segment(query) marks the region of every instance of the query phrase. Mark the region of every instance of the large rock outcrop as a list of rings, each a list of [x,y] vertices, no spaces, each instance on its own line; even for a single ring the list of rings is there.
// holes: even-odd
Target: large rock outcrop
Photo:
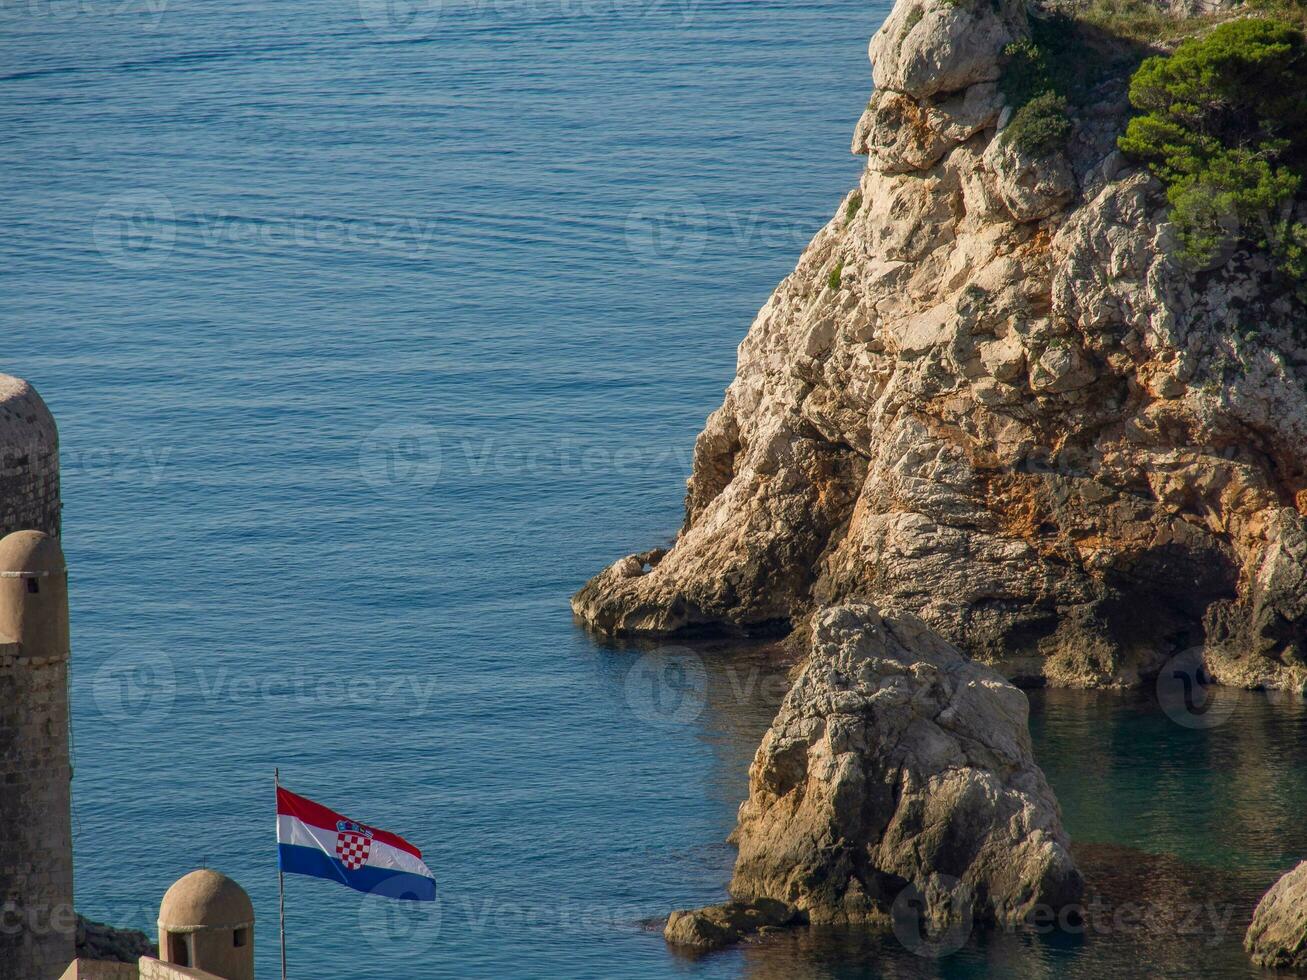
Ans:
[[[1244,945],[1256,965],[1273,969],[1307,970],[1307,862],[1303,862],[1282,877],[1263,897],[1257,907],[1246,935]]]
[[[763,307],[740,347],[736,377],[697,440],[683,526],[672,549],[627,558],[596,576],[572,601],[577,615],[601,632],[664,634],[702,626],[744,631],[797,627],[822,606],[858,600],[910,609],[954,643],[1014,678],[1077,686],[1136,683],[1178,652],[1206,646],[1211,673],[1230,683],[1301,687],[1307,672],[1307,312],[1298,300],[1271,292],[1264,258],[1237,251],[1219,268],[1196,276],[1179,267],[1161,186],[1115,149],[1127,112],[1125,75],[1108,76],[1074,112],[1067,146],[1033,156],[1004,140],[1003,47],[1029,31],[1023,4],[901,0],[871,43],[876,89],[854,135],[854,150],[869,157],[864,175]]]
[[[975,922],[1019,923],[1038,909],[1052,912],[1079,899],[1083,884],[1071,858],[1055,799],[1032,756],[1025,695],[988,667],[972,662],[911,614],[852,605],[825,610],[814,618],[810,657],[783,703],[750,768],[750,796],[741,807],[734,839],[739,849],[730,891],[737,910],[779,902],[813,923],[888,923],[895,900],[910,888],[931,921],[957,914]],[[666,935],[672,941],[721,935],[695,926],[695,913],[676,913]]]

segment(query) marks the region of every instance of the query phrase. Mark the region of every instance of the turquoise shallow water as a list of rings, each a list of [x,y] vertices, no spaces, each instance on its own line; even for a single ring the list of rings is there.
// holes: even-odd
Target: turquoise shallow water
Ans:
[[[150,929],[160,895],[177,875],[204,862],[236,876],[255,898],[260,975],[276,973],[272,766],[292,789],[408,837],[423,848],[441,886],[439,909],[377,908],[324,882],[288,880],[288,943],[292,977],[703,977],[1228,975],[1244,970],[1234,922],[1194,939],[1155,921],[1196,894],[1242,910],[1303,851],[1300,706],[1247,696],[1224,726],[1187,730],[1137,698],[1035,694],[1035,740],[1092,880],[1112,908],[1147,899],[1153,925],[1077,937],[980,936],[941,961],[915,956],[894,940],[829,934],[793,937],[696,961],[671,954],[646,919],[721,897],[733,854],[723,842],[745,789],[747,764],[784,685],[767,649],[678,652],[605,649],[572,625],[566,597],[606,561],[674,534],[694,436],[733,373],[734,349],[756,309],[857,178],[848,137],[870,87],[864,47],[886,4],[661,0],[593,2],[385,4],[50,1],[0,9],[0,147],[10,191],[0,201],[6,370],[33,380],[59,418],[63,440],[65,539],[73,579],[76,852],[78,907],[95,918]],[[701,704],[649,684],[702,657]]]

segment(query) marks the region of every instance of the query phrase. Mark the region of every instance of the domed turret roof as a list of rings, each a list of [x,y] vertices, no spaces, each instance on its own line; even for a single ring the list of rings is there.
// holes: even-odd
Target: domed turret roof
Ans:
[[[35,439],[41,446],[57,444],[57,429],[50,411],[34,388],[25,380],[0,373],[0,442],[28,445]]]
[[[23,572],[45,572],[62,573],[65,569],[65,560],[58,540],[42,532],[33,530],[23,530],[11,533],[0,540],[0,571]]]
[[[219,872],[209,869],[200,869],[185,875],[168,889],[160,906],[159,923],[164,929],[184,930],[200,928],[234,928],[250,925],[254,920],[253,906],[246,892],[236,882]]]
[[[18,426],[35,427],[44,434],[55,435],[55,420],[35,389],[21,379],[7,374],[0,374],[0,432]]]

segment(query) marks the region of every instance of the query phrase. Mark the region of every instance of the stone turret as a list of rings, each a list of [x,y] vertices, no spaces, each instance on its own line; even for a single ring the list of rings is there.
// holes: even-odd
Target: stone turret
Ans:
[[[0,783],[0,899],[3,903],[4,928],[0,930],[0,979],[19,980],[59,976],[73,955],[75,930],[71,842],[68,675],[69,653],[68,605],[65,560],[58,540],[39,530],[16,531],[0,540]]]
[[[160,958],[163,962],[193,969],[226,980],[254,980],[254,949],[253,945],[254,911],[248,895],[236,882],[219,872],[209,869],[200,869],[183,876],[168,889],[161,903],[158,922]]]

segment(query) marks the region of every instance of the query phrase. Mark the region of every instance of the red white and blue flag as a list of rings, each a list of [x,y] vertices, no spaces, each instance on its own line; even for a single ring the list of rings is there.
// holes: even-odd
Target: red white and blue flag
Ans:
[[[335,880],[357,890],[385,897],[421,901],[435,901],[435,882],[418,849],[398,835],[356,822],[313,801],[277,787],[277,838],[281,871]]]

